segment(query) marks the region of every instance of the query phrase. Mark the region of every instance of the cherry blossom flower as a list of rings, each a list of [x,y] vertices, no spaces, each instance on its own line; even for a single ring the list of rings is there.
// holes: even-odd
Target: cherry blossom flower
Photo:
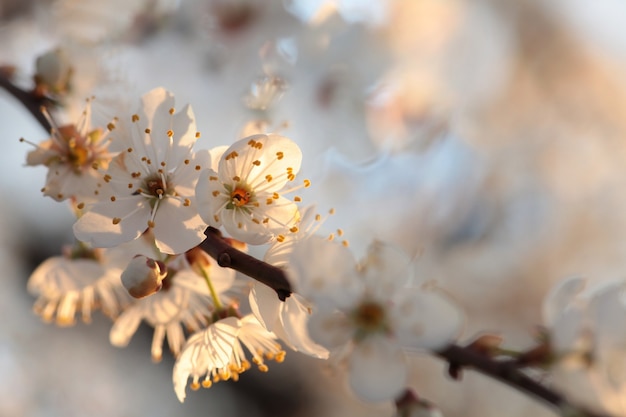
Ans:
[[[209,164],[210,156],[205,152],[194,154],[191,148],[199,136],[191,107],[187,105],[177,114],[174,109],[174,96],[162,88],[157,88],[142,96],[140,112],[131,117],[133,125],[128,136],[121,139],[127,142],[127,148],[113,159],[103,179],[111,188],[110,192],[100,192],[100,200],[87,208],[87,212],[75,223],[74,230],[76,237],[97,247],[109,247],[138,238],[147,228],[152,229],[158,250],[170,254],[181,253],[200,243],[205,237],[203,233],[206,226],[196,211],[194,192],[199,173],[202,167]]]
[[[391,246],[378,242],[372,244],[365,259],[357,264],[349,250],[341,244],[313,236],[296,244],[290,258],[292,268],[288,271],[297,291],[314,302],[317,307],[309,322],[309,329],[312,339],[329,349],[331,353],[331,360],[347,362],[349,383],[353,391],[361,398],[372,401],[390,400],[398,396],[406,386],[408,377],[407,365],[404,351],[412,349],[435,350],[450,342],[460,329],[460,314],[452,304],[437,293],[406,285],[411,279],[412,272],[410,259]]]
[[[71,247],[65,248],[63,256],[51,257],[36,268],[29,278],[27,289],[37,297],[33,310],[47,322],[55,318],[58,325],[66,326],[75,324],[75,315],[79,311],[84,322],[91,322],[91,312],[100,307],[105,314],[116,317],[120,310],[130,303],[131,299],[121,283],[120,276],[126,264],[135,253],[148,253],[151,249],[140,240],[111,249],[91,249],[80,242]]]
[[[275,340],[275,336],[264,328],[253,315],[248,315],[240,319],[236,317],[228,317],[212,323],[209,327],[191,336],[176,361],[173,371],[173,379],[174,389],[179,400],[183,402],[186,396],[187,379],[192,378],[191,388],[196,391],[201,385],[206,388],[217,382],[231,379],[237,382],[239,375],[251,367],[242,345],[252,354],[252,362],[263,372],[268,372],[268,367],[264,360],[274,360],[281,363],[284,359],[285,353]],[[204,379],[200,382],[202,375]]]
[[[285,187],[294,180],[300,168],[302,155],[298,146],[288,138],[273,134],[261,134],[245,138],[236,142],[225,151],[219,160],[217,171],[210,169],[203,172],[198,181],[196,192],[200,215],[209,225],[217,228],[223,226],[232,237],[250,244],[265,244],[281,234],[298,231],[295,225],[299,219],[299,213],[296,203],[280,194],[286,192]],[[307,186],[311,183],[306,179],[303,184]],[[299,202],[299,196],[293,199]]]
[[[109,151],[110,137],[109,132],[115,128],[114,123],[109,123],[106,130],[98,127],[94,128],[91,124],[92,114],[91,110],[92,100],[87,100],[86,107],[77,123],[60,126],[56,126],[53,121],[49,119],[53,126],[50,138],[36,146],[36,149],[27,154],[27,165],[33,166],[40,165],[45,165],[48,169],[46,184],[42,189],[44,195],[49,196],[58,201],[73,198],[79,201],[89,201],[94,199],[94,193],[102,179],[95,168],[106,168],[113,155]]]
[[[183,325],[192,331],[198,330],[207,324],[207,318],[212,315],[213,304],[207,284],[203,278],[194,271],[183,255],[168,258],[164,263],[167,267],[167,275],[162,281],[162,289],[154,294],[138,300],[123,312],[114,323],[110,333],[110,341],[114,346],[123,347],[127,345],[143,319],[154,328],[154,332],[151,350],[152,358],[155,362],[161,360],[163,342],[166,336],[170,350],[176,356],[180,351],[185,341],[183,330]],[[235,274],[233,270],[222,268],[212,261],[209,272],[214,290],[219,294],[229,289],[234,280]]]

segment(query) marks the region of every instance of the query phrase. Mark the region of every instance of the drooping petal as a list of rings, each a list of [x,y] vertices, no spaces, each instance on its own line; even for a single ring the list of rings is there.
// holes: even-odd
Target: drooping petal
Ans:
[[[308,332],[308,322],[311,316],[310,312],[297,294],[293,294],[285,300],[282,314],[280,316],[285,335],[294,350],[298,351],[317,358],[327,359],[329,354],[328,349],[314,342],[311,338]]]
[[[349,384],[356,395],[365,400],[375,402],[393,400],[406,388],[408,376],[408,369],[404,355],[399,346],[385,337],[370,337],[355,346],[349,360]]]
[[[109,339],[111,344],[117,347],[125,347],[129,342],[136,331],[141,321],[141,314],[136,310],[131,310],[126,311],[119,316],[112,327],[109,335]]]
[[[279,319],[280,308],[282,303],[278,298],[275,291],[269,287],[260,283],[255,282],[249,294],[249,301],[252,312],[260,323],[269,331],[273,331]]]

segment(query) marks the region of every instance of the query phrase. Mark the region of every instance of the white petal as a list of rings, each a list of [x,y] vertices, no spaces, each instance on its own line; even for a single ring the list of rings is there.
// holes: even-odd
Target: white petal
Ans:
[[[581,293],[585,286],[586,280],[580,277],[573,277],[561,281],[553,287],[546,297],[543,304],[543,320],[547,327],[552,327],[559,317],[570,305],[577,295]]]
[[[232,237],[236,239],[252,245],[258,245],[268,243],[274,237],[274,233],[265,224],[260,221],[254,222],[250,214],[240,209],[225,209],[221,211],[221,220],[225,229]]]
[[[360,263],[363,268],[363,275],[367,286],[375,292],[386,293],[395,293],[397,289],[402,287],[411,280],[413,272],[411,265],[411,259],[402,251],[386,243],[379,241],[375,241],[370,244],[366,257]]]
[[[403,352],[396,344],[384,337],[370,337],[356,345],[350,357],[349,368],[349,380],[352,390],[362,399],[375,402],[393,400],[406,388],[408,376],[407,365]]]
[[[295,243],[293,252],[289,258],[290,270],[290,280],[294,285],[296,291],[317,305],[332,307],[350,307],[362,294],[362,283],[356,271],[356,262],[350,250],[341,244],[316,236],[312,236],[309,238]]]
[[[157,247],[164,253],[169,254],[180,254],[196,246],[206,238],[204,232],[206,225],[197,213],[195,205],[185,206],[177,198],[167,198],[159,205],[154,220],[155,225],[153,231]]]
[[[109,338],[111,344],[117,347],[125,347],[129,342],[136,331],[141,321],[141,314],[135,309],[129,309],[123,313],[116,319],[114,324],[110,331]]]
[[[332,349],[349,343],[353,336],[355,329],[350,319],[343,313],[336,310],[331,312],[323,310],[313,312],[308,321],[308,330],[312,339],[327,349]]]
[[[591,319],[594,324],[594,332],[599,349],[608,348],[615,348],[626,349],[626,332],[621,331],[626,321],[626,311],[625,294],[626,282],[622,281],[617,281],[604,286],[601,290],[594,294],[589,306]]]
[[[260,323],[269,331],[273,331],[274,328],[279,319],[279,313],[282,302],[279,300],[275,291],[269,287],[263,284],[255,282],[249,294],[249,301],[252,312]]]
[[[221,212],[230,197],[225,195],[225,190],[221,182],[217,180],[218,176],[217,172],[208,169],[201,172],[196,186],[196,202],[199,214],[206,223],[214,227],[219,227],[222,225]]]
[[[226,183],[231,182],[234,176],[238,176],[255,190],[262,186],[263,191],[272,193],[281,190],[288,181],[286,173],[289,167],[295,175],[299,171],[302,159],[302,152],[296,143],[285,137],[273,134],[252,136],[239,140],[229,147],[220,161],[218,170],[221,182]],[[235,151],[239,156],[226,160],[226,156]],[[252,141],[260,144],[260,148],[251,146]],[[271,174],[272,180],[268,182],[265,177]],[[259,161],[259,165],[253,164],[254,161]]]
[[[401,346],[407,348],[435,350],[440,349],[455,339],[460,332],[462,324],[462,316],[459,309],[441,294],[433,291],[425,291],[418,288],[411,288],[407,287],[394,298],[394,304],[391,312],[395,334]]]
[[[111,247],[138,238],[147,227],[147,222],[150,216],[150,207],[142,196],[120,199],[114,202],[97,203],[86,213],[79,218],[72,228],[77,239],[91,244],[96,247]],[[122,219],[118,224],[112,224],[115,217]]]
[[[298,299],[300,298],[297,294],[293,294],[285,300],[283,311],[281,315],[281,319],[285,334],[293,349],[314,357],[323,359],[327,359],[329,354],[328,350],[322,346],[314,342],[311,338],[308,332],[308,322],[310,318],[310,314],[308,308]]]

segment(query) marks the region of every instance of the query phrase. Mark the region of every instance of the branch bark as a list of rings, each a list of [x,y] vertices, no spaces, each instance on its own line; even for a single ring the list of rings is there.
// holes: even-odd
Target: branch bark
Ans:
[[[43,96],[38,96],[32,93],[22,89],[13,84],[8,78],[1,74],[0,75],[0,87],[4,88],[7,92],[17,99],[33,116],[46,132],[46,133],[50,133],[52,127],[47,119],[41,110],[42,106],[46,107],[50,105],[50,100]]]

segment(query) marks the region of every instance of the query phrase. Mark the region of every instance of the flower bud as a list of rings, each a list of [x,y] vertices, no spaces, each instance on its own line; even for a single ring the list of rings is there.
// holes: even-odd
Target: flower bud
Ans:
[[[63,94],[69,90],[70,79],[73,71],[70,62],[69,58],[65,52],[61,49],[56,49],[39,56],[36,60],[36,69],[35,80],[38,89],[56,94]]]
[[[167,276],[167,267],[161,262],[142,255],[136,255],[129,263],[121,276],[122,283],[132,297],[137,298],[142,298],[152,294],[160,290],[162,286],[162,280]]]
[[[407,389],[402,396],[396,399],[396,412],[392,417],[443,417],[441,411],[428,401],[420,398],[411,390]]]

